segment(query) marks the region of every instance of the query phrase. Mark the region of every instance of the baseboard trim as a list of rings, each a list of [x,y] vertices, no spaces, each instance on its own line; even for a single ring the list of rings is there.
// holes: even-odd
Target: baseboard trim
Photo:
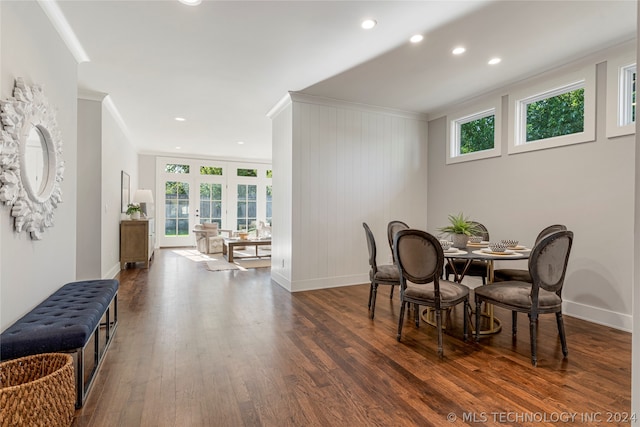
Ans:
[[[291,292],[307,291],[312,290],[331,288],[369,283],[369,278],[367,274],[358,274],[356,275],[342,276],[319,278],[307,280],[291,281]]]
[[[565,300],[563,303],[563,313],[569,316],[578,318],[587,321],[627,332],[632,332],[633,324],[633,316],[583,304]]]

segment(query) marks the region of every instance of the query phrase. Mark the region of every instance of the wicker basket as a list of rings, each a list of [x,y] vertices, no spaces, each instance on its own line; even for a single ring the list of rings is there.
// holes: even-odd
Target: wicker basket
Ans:
[[[0,363],[0,426],[68,426],[72,424],[75,408],[75,389],[73,363],[73,357],[67,354],[53,353],[45,353],[7,361]]]

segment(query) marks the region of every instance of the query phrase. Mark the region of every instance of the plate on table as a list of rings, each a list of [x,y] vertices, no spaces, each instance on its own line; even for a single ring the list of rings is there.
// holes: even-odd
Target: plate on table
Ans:
[[[468,242],[467,245],[469,247],[476,247],[483,248],[488,246],[489,242],[487,241],[483,241],[478,243]]]
[[[514,250],[506,249],[505,251],[501,252],[495,252],[488,248],[486,248],[479,251],[482,253],[493,255],[514,255],[515,253],[515,251]]]
[[[448,249],[443,251],[445,255],[458,255],[467,254],[467,252],[459,249],[457,248],[450,248]]]
[[[527,251],[531,250],[527,248],[524,246],[519,245],[512,247],[508,247],[507,250],[518,251]]]

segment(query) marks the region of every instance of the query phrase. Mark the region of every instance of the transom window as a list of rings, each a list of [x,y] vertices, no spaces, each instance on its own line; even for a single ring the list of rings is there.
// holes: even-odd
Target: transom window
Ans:
[[[536,150],[587,142],[595,140],[595,66],[590,65],[582,69],[551,79],[546,79],[536,85],[517,91],[509,95],[513,103],[513,114],[509,116],[509,154]]]
[[[209,175],[222,176],[223,174],[223,169],[224,168],[220,167],[201,166],[200,169],[200,174],[203,175]]]
[[[455,163],[492,157],[500,156],[500,101],[496,100],[489,108],[479,106],[467,108],[459,111],[449,122],[449,133],[447,151],[447,163]]]
[[[619,126],[623,126],[635,123],[636,99],[636,64],[632,64],[621,68],[620,77],[620,88],[619,92],[620,103]]]
[[[190,167],[189,165],[179,164],[166,164],[165,167],[165,172],[170,173],[189,174],[190,172]]]

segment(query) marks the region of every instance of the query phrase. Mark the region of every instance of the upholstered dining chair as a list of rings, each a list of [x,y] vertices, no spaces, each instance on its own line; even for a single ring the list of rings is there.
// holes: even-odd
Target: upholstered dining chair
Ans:
[[[401,230],[410,228],[406,223],[398,220],[390,221],[387,227],[387,234],[390,250],[392,255],[392,259],[395,266],[395,257],[393,253],[393,239],[396,233]],[[390,299],[394,299],[393,298],[394,287],[392,287],[390,293]]]
[[[530,331],[531,359],[532,365],[537,366],[537,327],[539,314],[555,313],[563,355],[567,358],[568,352],[562,314],[562,292],[568,262],[573,240],[573,232],[566,230],[561,230],[545,236],[533,248],[529,261],[529,272],[532,279],[532,283],[517,281],[511,281],[495,283],[474,289],[476,308],[476,341],[479,341],[480,319],[480,307],[483,302],[499,306],[512,311],[512,333],[515,338],[517,331],[517,312],[527,313],[529,317]]]
[[[528,270],[520,269],[496,269],[494,271],[493,282],[511,281],[513,280],[531,283],[532,280]],[[534,246],[536,245],[547,235],[557,231],[568,230],[565,225],[555,224],[542,229],[536,238]]]
[[[489,270],[488,262],[483,260],[472,260],[464,276],[482,277],[482,285],[486,284]],[[473,221],[472,222],[477,231],[475,234],[481,236],[483,241],[490,241],[490,236],[488,230],[483,224]],[[450,262],[454,265],[456,271],[459,273],[463,270],[467,262],[466,260],[460,260],[454,259]],[[454,274],[452,266],[448,262],[445,266],[445,277],[448,281],[450,274]]]
[[[468,331],[469,288],[461,284],[440,279],[444,260],[444,253],[438,239],[425,231],[412,229],[397,231],[394,240],[394,250],[396,262],[400,273],[400,292],[401,306],[397,336],[397,340],[400,341],[403,325],[405,306],[410,305],[430,307],[434,310],[436,319],[436,327],[438,335],[438,355],[443,357],[443,349],[442,310],[464,303],[463,322],[464,338],[466,342]],[[419,327],[419,309],[414,309],[416,327]]]
[[[395,286],[400,284],[399,276],[399,272],[396,266],[392,264],[388,264],[378,265],[376,260],[377,254],[377,250],[374,236],[367,224],[363,222],[367,243],[369,255],[369,261],[370,269],[369,274],[371,285],[370,283],[369,301],[368,306],[370,314],[370,318],[374,319],[377,290],[379,285],[387,285],[391,286],[391,297],[393,294],[393,289]]]

